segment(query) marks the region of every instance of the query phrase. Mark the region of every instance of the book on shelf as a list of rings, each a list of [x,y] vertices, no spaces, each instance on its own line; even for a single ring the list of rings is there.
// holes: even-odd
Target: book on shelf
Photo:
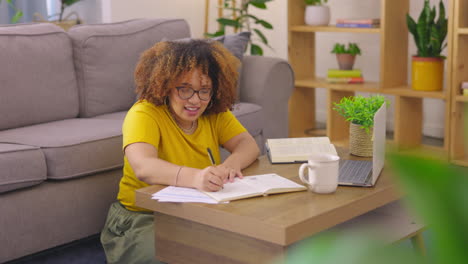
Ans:
[[[379,18],[365,19],[356,19],[348,18],[344,18],[342,19],[338,19],[336,20],[336,24],[369,24],[378,25],[380,24],[380,20]]]
[[[268,158],[272,164],[283,163],[302,163],[306,162],[311,154],[316,153],[325,153],[337,155],[336,147],[329,141],[331,140],[327,137],[303,137],[301,138],[287,138],[267,139],[265,144]]]
[[[270,174],[247,176],[241,179],[235,178],[234,182],[229,182],[225,184],[222,190],[215,192],[209,192],[204,191],[202,192],[219,202],[223,202],[259,196],[265,196],[271,194],[291,192],[302,191],[307,189],[306,187],[293,181],[281,176],[277,174],[272,173]]]
[[[378,28],[379,26],[379,24],[366,24],[348,23],[338,23],[334,26],[344,28]]]
[[[327,73],[327,77],[329,78],[342,77],[362,77],[362,71],[359,69],[348,70],[332,69],[328,69]]]
[[[351,84],[355,84],[364,83],[364,79],[361,75],[361,77],[329,77],[327,78],[327,82],[332,83],[340,83]]]

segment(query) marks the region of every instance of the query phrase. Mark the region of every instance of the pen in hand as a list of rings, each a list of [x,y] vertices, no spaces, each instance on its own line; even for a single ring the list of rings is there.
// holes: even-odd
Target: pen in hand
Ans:
[[[208,146],[207,150],[208,156],[212,165],[215,166],[216,164],[211,150]],[[225,189],[223,188],[225,187],[221,186],[222,189]]]
[[[210,148],[207,148],[208,158],[209,156],[210,161],[213,166],[215,165],[215,161],[212,153]]]

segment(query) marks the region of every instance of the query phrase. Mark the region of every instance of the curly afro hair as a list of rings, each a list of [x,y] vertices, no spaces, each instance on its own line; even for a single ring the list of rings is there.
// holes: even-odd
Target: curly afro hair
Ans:
[[[210,114],[224,112],[232,108],[236,98],[236,90],[238,79],[238,68],[240,65],[240,61],[218,41],[198,39],[193,40],[165,41],[159,42],[144,52],[142,54],[136,67],[135,74],[136,91],[140,100],[146,100],[151,102],[156,105],[163,105],[166,98],[174,87],[177,79],[185,73],[190,72],[194,69],[198,69],[212,80],[213,89],[213,95],[211,99],[211,107],[207,108],[203,114]]]

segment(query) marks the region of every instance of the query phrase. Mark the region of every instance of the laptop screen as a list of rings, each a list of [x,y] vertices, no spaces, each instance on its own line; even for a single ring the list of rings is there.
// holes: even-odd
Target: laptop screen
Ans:
[[[373,162],[372,177],[372,185],[374,185],[378,178],[383,168],[385,160],[386,131],[386,105],[385,102],[375,114],[374,117],[373,140]]]

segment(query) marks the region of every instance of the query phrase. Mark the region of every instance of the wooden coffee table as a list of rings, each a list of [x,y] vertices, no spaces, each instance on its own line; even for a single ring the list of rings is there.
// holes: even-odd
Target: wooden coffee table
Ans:
[[[266,196],[235,201],[225,204],[173,203],[160,203],[151,199],[151,195],[167,186],[157,185],[136,190],[136,206],[154,211],[155,223],[156,255],[159,260],[170,263],[267,263],[278,257],[284,256],[289,246],[322,231],[396,200],[401,197],[395,186],[388,171],[384,169],[375,187],[370,188],[354,187],[339,187],[334,194],[317,194],[307,191]],[[244,175],[276,173],[299,183],[298,172],[299,164],[290,164],[272,165],[264,155],[243,171]],[[341,158],[347,154],[340,153]]]

